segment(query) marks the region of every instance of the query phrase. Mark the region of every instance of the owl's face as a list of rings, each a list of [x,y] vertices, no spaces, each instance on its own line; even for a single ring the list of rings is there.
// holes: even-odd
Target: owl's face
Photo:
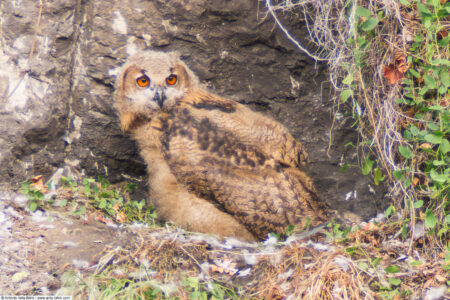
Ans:
[[[126,111],[130,113],[141,114],[151,114],[163,110],[167,110],[174,106],[197,81],[195,77],[181,60],[177,54],[152,51],[148,51],[130,57],[118,79],[118,84],[116,94],[116,105],[121,112]]]

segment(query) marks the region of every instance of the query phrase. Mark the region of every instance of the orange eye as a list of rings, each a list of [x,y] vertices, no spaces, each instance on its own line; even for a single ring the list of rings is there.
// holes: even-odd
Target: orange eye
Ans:
[[[150,81],[150,79],[145,75],[143,76],[142,76],[138,78],[137,79],[137,84],[141,87],[147,87],[149,85]]]
[[[169,85],[174,85],[177,81],[177,76],[175,75],[170,75],[170,76],[166,78],[166,83]]]

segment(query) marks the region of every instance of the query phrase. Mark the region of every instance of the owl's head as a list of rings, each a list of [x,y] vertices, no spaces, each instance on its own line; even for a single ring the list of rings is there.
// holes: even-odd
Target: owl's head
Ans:
[[[191,90],[198,85],[198,79],[180,59],[178,53],[170,52],[147,51],[131,56],[127,61],[123,67],[116,81],[115,102],[115,106],[119,113],[121,120],[123,131],[127,130],[137,118],[150,118],[157,113],[161,111],[167,110],[176,105],[177,101],[183,98],[187,92]]]

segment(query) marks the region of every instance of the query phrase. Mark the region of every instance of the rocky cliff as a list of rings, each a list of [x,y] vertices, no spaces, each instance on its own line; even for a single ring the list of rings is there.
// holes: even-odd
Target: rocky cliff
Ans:
[[[143,49],[177,50],[205,84],[217,93],[247,104],[274,117],[287,126],[296,138],[305,145],[310,155],[310,174],[314,179],[322,197],[333,209],[353,210],[365,217],[369,216],[382,208],[382,192],[374,188],[369,178],[360,175],[355,149],[343,145],[356,140],[357,135],[350,127],[351,121],[347,118],[335,118],[332,132],[333,114],[330,88],[327,82],[326,67],[317,64],[295,48],[267,15],[263,2],[244,0],[183,0],[123,1],[55,0],[51,1],[21,0],[22,1],[0,1],[0,181],[5,189],[14,189],[25,179],[42,173],[47,179],[59,168],[68,166],[87,176],[103,174],[113,182],[145,177],[145,167],[133,142],[121,133],[112,105],[113,85],[118,68],[129,55]],[[308,46],[307,31],[296,15],[283,15],[279,12],[283,21],[303,44]],[[339,172],[341,162],[353,164],[344,174]]]

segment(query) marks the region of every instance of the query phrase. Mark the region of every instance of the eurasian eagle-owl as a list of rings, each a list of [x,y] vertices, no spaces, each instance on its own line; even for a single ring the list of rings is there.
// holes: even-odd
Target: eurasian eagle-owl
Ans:
[[[245,240],[264,239],[270,232],[284,234],[290,224],[302,228],[307,224],[314,226],[325,222],[329,215],[326,206],[318,199],[312,181],[302,170],[307,157],[305,150],[281,124],[234,101],[212,94],[201,86],[198,79],[177,54],[152,51],[147,51],[130,57],[124,66],[116,82],[115,103],[123,131],[128,131],[137,142],[142,156],[146,163],[149,177],[150,199],[155,206],[159,217],[172,222],[188,230],[236,237]]]

